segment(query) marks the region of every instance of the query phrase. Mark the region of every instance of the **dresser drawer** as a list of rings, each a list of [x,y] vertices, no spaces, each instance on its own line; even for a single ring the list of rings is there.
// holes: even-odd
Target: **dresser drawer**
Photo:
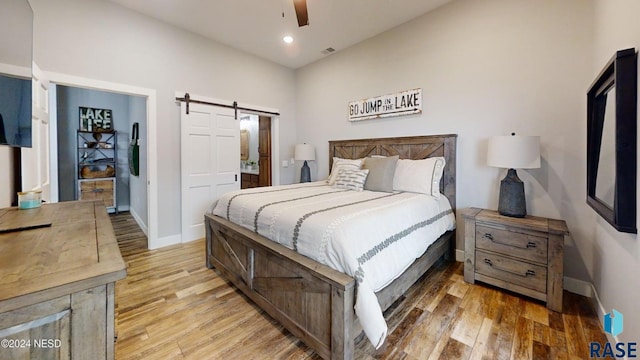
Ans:
[[[113,181],[111,180],[96,180],[94,181],[83,181],[80,183],[80,187],[81,191],[92,191],[96,189],[102,189],[106,191],[112,191],[113,189]]]
[[[115,179],[107,179],[103,180],[84,180],[79,182],[79,200],[102,200],[107,208],[115,207],[114,190],[114,183]]]
[[[511,231],[476,225],[476,248],[486,250],[543,264],[547,264],[547,238],[538,236]]]
[[[515,260],[499,255],[486,252],[480,250],[476,250],[475,261],[475,272],[514,284],[543,293],[547,291],[547,268],[545,267]]]

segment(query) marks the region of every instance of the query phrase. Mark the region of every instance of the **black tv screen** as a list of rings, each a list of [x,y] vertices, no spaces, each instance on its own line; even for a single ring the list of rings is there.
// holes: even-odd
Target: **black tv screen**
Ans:
[[[7,145],[19,147],[32,147],[32,141],[31,130],[32,124],[32,83],[31,79],[23,79],[4,75],[0,75],[0,145]]]

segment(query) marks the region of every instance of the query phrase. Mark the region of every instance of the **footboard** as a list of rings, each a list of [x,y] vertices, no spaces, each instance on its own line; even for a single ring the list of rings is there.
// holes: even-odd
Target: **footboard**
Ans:
[[[352,359],[354,349],[353,318],[355,282],[353,278],[314,261],[267,239],[219,217],[208,214],[205,216],[206,236],[206,263],[209,268],[214,267],[253,301],[292,333],[325,359]]]

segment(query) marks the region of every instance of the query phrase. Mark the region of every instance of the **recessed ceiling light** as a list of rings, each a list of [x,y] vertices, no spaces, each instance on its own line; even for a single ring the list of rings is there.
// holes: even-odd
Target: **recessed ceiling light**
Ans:
[[[293,37],[288,35],[283,37],[283,41],[288,44],[292,43],[294,39],[293,38]]]

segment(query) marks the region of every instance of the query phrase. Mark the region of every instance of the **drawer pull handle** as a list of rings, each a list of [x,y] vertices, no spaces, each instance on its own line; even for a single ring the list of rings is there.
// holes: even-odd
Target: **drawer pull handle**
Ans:
[[[516,272],[501,268],[493,264],[493,262],[489,259],[484,258],[485,263],[494,268],[497,270],[513,274],[513,275],[522,276],[520,277],[534,276],[536,275],[536,271],[528,269],[524,274]]]
[[[524,246],[519,246],[512,244],[499,241],[495,240],[492,234],[490,233],[486,233],[485,232],[484,237],[493,242],[499,244],[512,247],[525,249],[532,248],[536,248],[537,244],[533,242],[529,242]]]

